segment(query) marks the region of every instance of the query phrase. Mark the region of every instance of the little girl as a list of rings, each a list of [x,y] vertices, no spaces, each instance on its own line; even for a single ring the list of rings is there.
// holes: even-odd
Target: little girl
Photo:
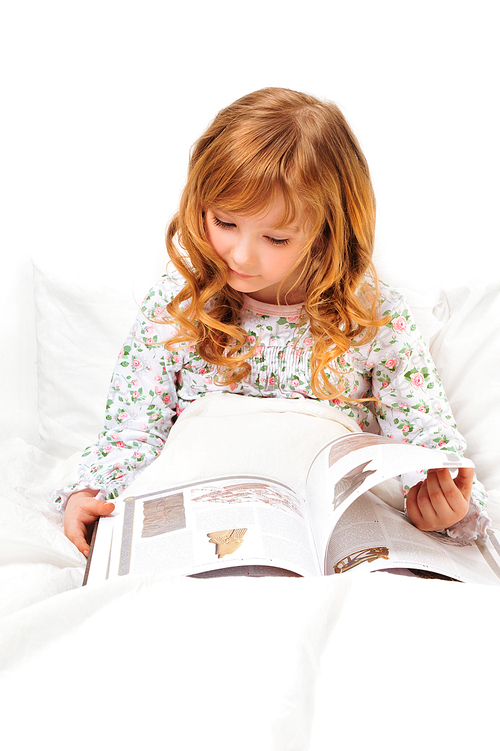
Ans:
[[[57,494],[56,503],[65,510],[65,534],[87,556],[86,527],[99,516],[110,514],[115,506],[105,500],[115,498],[162,450],[175,417],[193,400],[219,390],[261,397],[323,399],[355,419],[361,429],[462,454],[465,449],[433,362],[401,294],[378,281],[372,262],[375,221],[375,203],[367,162],[344,117],[334,104],[286,89],[268,88],[245,96],[220,112],[193,148],[179,210],[167,229],[168,254],[175,268],[151,290],[120,353],[110,385],[104,430],[82,456],[78,481]],[[418,528],[472,540],[485,533],[489,519],[485,512],[486,494],[470,469],[461,469],[454,480],[448,470],[431,471],[421,483],[418,475],[404,477],[407,515]]]

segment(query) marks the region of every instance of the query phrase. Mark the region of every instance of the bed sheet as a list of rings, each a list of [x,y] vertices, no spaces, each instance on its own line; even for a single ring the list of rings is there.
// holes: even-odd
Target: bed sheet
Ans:
[[[1,735],[26,748],[49,736],[54,749],[116,748],[201,748],[212,751],[228,745],[243,751],[318,751],[339,745],[380,750],[463,747],[495,743],[497,701],[491,678],[499,661],[497,630],[500,596],[498,588],[411,579],[383,573],[318,579],[236,578],[201,580],[130,576],[111,584],[76,589],[44,600],[2,623],[2,654],[10,653],[12,670],[0,676],[0,700],[5,711]]]

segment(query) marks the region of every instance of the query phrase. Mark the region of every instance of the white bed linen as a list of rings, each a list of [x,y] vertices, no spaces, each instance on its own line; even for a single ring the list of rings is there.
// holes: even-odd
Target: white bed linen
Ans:
[[[0,661],[4,735],[12,748],[23,748],[50,736],[51,748],[84,748],[93,742],[94,732],[81,716],[94,713],[103,734],[94,747],[238,748],[321,751],[339,737],[353,748],[416,748],[494,742],[488,714],[494,707],[495,692],[488,689],[499,666],[497,626],[500,614],[500,588],[416,580],[384,574],[356,573],[316,580],[231,578],[204,580],[127,577],[95,587],[80,588],[86,561],[63,535],[61,519],[49,501],[50,493],[73,475],[81,447],[94,429],[98,430],[109,370],[108,363],[96,362],[92,354],[102,321],[95,288],[69,294],[62,281],[38,271],[35,287],[39,322],[39,415],[45,431],[39,447],[14,438],[0,444]],[[490,511],[495,527],[500,527],[500,466],[496,426],[499,415],[496,388],[498,382],[500,297],[498,286],[440,290],[424,298],[410,290],[408,296],[419,323],[429,341],[458,422],[469,443],[469,453],[490,496]],[[130,306],[125,292],[107,312],[110,339],[118,341],[128,327]],[[57,338],[49,323],[55,305],[61,311]],[[97,386],[76,399],[84,379]],[[77,386],[67,385],[72,372]]]

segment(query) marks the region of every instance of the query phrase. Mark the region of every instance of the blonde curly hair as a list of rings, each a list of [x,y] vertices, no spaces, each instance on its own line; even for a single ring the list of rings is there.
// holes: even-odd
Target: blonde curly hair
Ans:
[[[248,361],[258,343],[249,348],[246,331],[238,324],[244,294],[227,285],[227,267],[208,242],[204,219],[207,209],[217,206],[235,214],[246,216],[264,213],[278,196],[283,199],[284,211],[280,227],[305,220],[307,240],[294,269],[302,268],[296,286],[304,293],[302,320],[309,322],[313,343],[311,357],[311,388],[318,399],[342,399],[343,381],[334,361],[352,345],[369,341],[385,320],[377,316],[377,277],[372,262],[375,225],[375,200],[367,163],[358,142],[337,105],[303,93],[281,88],[267,88],[248,94],[221,111],[192,148],[186,185],[182,194],[179,209],[167,228],[166,241],[170,258],[187,283],[167,307],[168,319],[179,330],[164,346],[195,345],[202,359],[217,366],[220,383],[232,384],[246,377],[251,370]],[[359,294],[360,285],[367,272],[372,276],[375,292],[368,298]]]

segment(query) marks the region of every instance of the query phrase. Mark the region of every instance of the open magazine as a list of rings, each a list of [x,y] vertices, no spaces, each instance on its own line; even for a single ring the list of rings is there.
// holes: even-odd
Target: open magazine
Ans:
[[[466,542],[454,540],[444,534],[423,532],[414,527],[404,513],[383,500],[384,482],[409,471],[445,467],[453,470],[473,463],[441,449],[430,449],[367,433],[355,433],[335,438],[322,448],[310,465],[305,484],[305,497],[301,497],[293,488],[276,479],[256,475],[220,476],[174,487],[158,487],[158,471],[148,487],[146,469],[141,485],[141,495],[131,495],[132,486],[117,499],[114,514],[100,519],[94,531],[84,584],[133,573],[168,573],[174,576],[198,576],[236,574],[309,576],[333,574],[356,570],[389,570],[487,584],[500,584],[500,541],[492,530],[487,541]]]

